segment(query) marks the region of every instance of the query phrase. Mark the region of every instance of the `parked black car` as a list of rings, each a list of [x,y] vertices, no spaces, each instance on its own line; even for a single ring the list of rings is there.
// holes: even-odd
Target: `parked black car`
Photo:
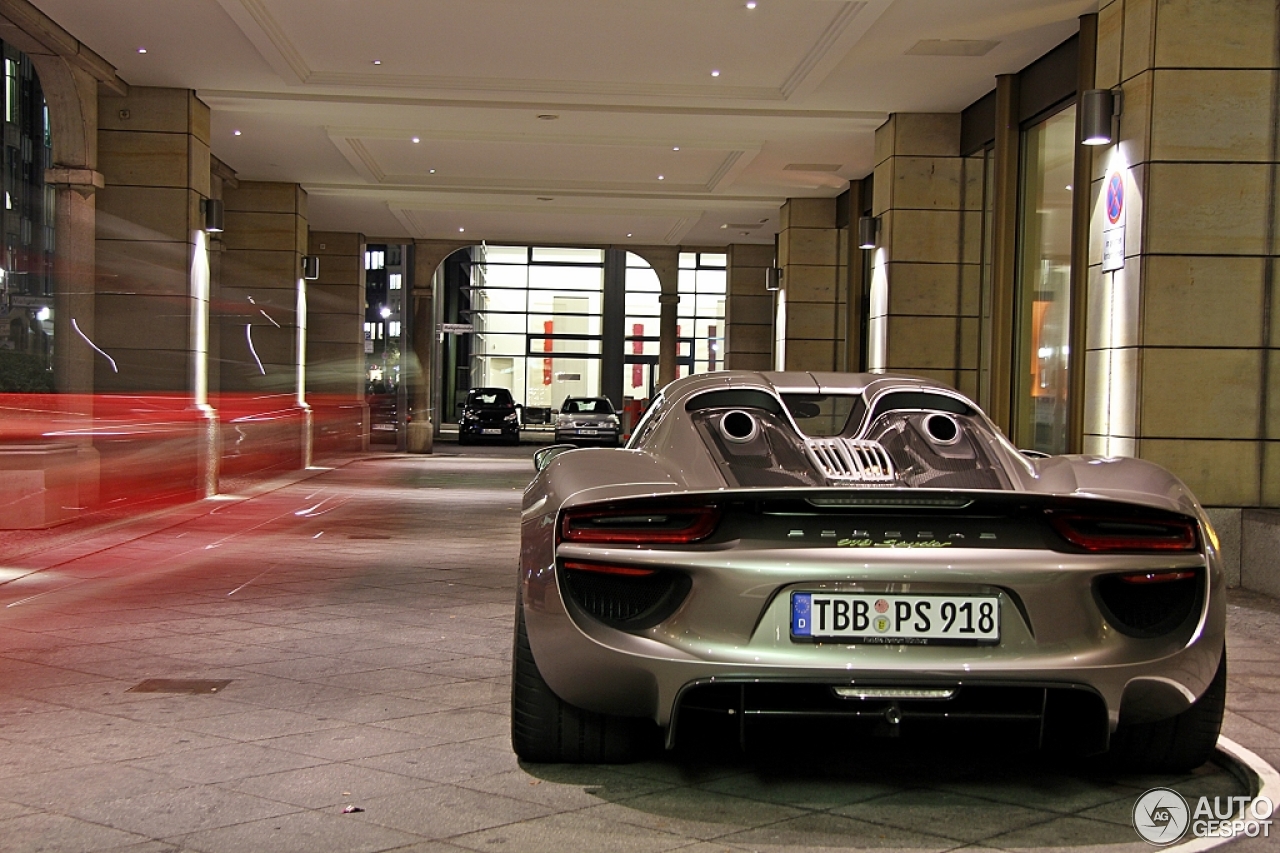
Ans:
[[[518,445],[520,434],[520,406],[516,404],[509,389],[497,387],[481,387],[468,390],[459,422],[458,444],[469,444],[478,440],[505,440]]]

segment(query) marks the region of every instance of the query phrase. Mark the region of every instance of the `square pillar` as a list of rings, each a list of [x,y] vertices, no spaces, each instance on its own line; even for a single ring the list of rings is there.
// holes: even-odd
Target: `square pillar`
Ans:
[[[960,116],[956,114],[894,114],[876,132],[876,166],[873,185],[873,215],[880,217],[880,229],[874,256],[871,309],[872,365],[878,369],[925,376],[977,394],[979,287],[981,240],[981,174],[960,158]]]
[[[365,383],[364,360],[365,268],[364,259],[366,240],[362,233],[312,232],[309,239],[309,254],[319,257],[319,279],[307,283],[306,393],[315,414],[315,449],[317,453],[367,450],[368,407],[364,400]]]
[[[837,202],[835,198],[798,198],[789,200],[782,206],[778,242],[778,263],[784,273],[778,297],[775,356],[779,368],[789,370],[830,371],[837,369],[837,318],[841,310],[839,287],[841,267],[839,230],[837,226]]]
[[[725,363],[727,369],[772,370],[772,336],[775,301],[774,294],[766,289],[766,273],[774,264],[774,247],[734,243],[728,247]]]

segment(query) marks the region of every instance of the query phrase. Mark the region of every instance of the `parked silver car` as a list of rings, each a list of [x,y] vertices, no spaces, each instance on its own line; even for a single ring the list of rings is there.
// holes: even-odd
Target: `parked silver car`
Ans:
[[[544,448],[534,460],[539,471],[524,493],[512,698],[513,746],[525,761],[607,762],[634,759],[659,731],[670,748],[686,722],[700,717],[747,740],[764,720],[835,721],[853,731],[908,736],[929,726],[990,725],[1000,746],[1017,739],[1082,755],[1108,752],[1122,767],[1184,770],[1206,761],[1216,744],[1225,698],[1224,581],[1215,533],[1198,502],[1174,475],[1141,459],[1082,456],[1028,458],[1009,443],[972,401],[942,385],[909,376],[724,372],[679,379],[657,396],[624,450]]]
[[[602,444],[612,447],[619,446],[620,422],[611,402],[606,397],[567,397],[556,416],[555,437],[556,442],[575,444]]]

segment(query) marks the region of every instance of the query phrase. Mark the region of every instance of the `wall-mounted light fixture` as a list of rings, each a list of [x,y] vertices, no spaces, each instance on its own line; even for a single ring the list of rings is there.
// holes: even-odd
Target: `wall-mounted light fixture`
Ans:
[[[210,233],[221,233],[224,229],[224,205],[222,200],[216,199],[202,199],[200,205],[204,220],[204,230]]]
[[[767,291],[779,291],[783,276],[783,270],[776,267],[770,267],[765,270],[765,285]]]
[[[1121,92],[1109,89],[1090,89],[1083,92],[1080,97],[1080,143],[1095,146],[1110,144],[1115,137],[1115,120],[1121,113]]]
[[[876,248],[880,221],[880,217],[870,216],[863,216],[858,218],[858,248],[867,250]]]
[[[319,256],[315,255],[303,255],[301,261],[303,279],[308,281],[317,280],[319,277]]]

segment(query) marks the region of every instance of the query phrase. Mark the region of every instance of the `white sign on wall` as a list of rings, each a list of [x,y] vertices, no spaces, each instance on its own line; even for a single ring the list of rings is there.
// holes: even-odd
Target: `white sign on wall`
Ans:
[[[1103,234],[1103,250],[1102,271],[1107,272],[1123,269],[1125,253],[1125,228],[1122,224],[1105,230]]]

